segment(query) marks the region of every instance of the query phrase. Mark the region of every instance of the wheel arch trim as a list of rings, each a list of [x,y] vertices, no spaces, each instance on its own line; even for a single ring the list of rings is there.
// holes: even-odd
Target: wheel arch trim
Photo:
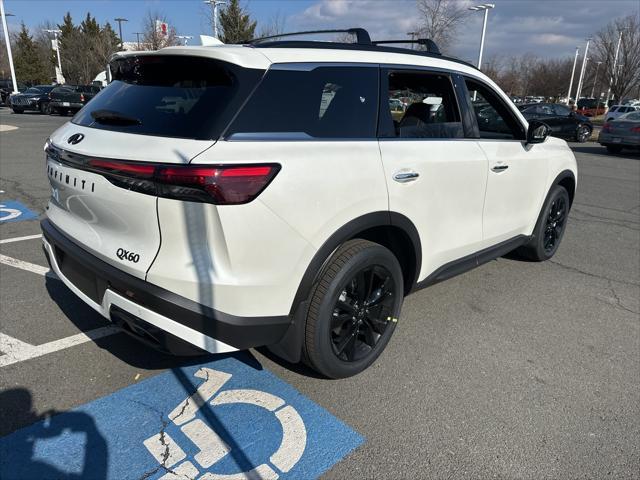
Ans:
[[[378,211],[366,214],[349,221],[329,236],[317,251],[308,265],[302,278],[290,309],[290,314],[293,315],[298,305],[307,299],[325,264],[335,250],[348,240],[367,230],[377,227],[397,227],[408,236],[414,248],[416,267],[413,282],[415,284],[419,275],[422,258],[420,237],[417,229],[411,220],[400,213],[388,211]]]

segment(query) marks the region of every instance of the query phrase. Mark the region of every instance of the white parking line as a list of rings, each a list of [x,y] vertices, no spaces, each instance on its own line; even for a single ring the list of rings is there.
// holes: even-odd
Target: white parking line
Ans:
[[[54,279],[58,279],[57,275],[47,267],[42,266],[10,257],[5,255],[0,254],[0,264],[3,264],[34,273],[48,277]]]
[[[34,234],[36,235],[31,235],[27,236],[19,237],[12,238],[0,240],[0,244],[4,244],[11,243],[28,240],[41,238],[43,234]]]
[[[122,331],[114,326],[106,326],[67,337],[40,345],[35,346],[19,340],[6,334],[0,333],[0,350],[3,354],[0,357],[0,367],[6,366],[48,354],[111,335]]]

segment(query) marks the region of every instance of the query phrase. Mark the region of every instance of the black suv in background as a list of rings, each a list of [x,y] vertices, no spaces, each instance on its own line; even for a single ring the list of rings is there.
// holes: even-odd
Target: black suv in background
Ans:
[[[20,114],[27,110],[33,110],[48,114],[49,112],[49,93],[56,87],[52,85],[38,85],[29,88],[23,93],[16,94],[9,97],[10,105],[14,113]]]
[[[530,104],[517,105],[517,107],[528,121],[536,119],[543,122],[551,128],[551,135],[569,140],[573,140],[582,143],[588,141],[593,130],[593,126],[589,118],[573,111],[568,107],[562,104],[544,103],[534,103]]]

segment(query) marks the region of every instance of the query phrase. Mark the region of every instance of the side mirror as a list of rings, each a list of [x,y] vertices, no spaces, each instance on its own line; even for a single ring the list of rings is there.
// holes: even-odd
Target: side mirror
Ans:
[[[527,135],[527,144],[532,144],[543,143],[549,135],[551,131],[549,126],[543,122],[536,120],[530,120]]]

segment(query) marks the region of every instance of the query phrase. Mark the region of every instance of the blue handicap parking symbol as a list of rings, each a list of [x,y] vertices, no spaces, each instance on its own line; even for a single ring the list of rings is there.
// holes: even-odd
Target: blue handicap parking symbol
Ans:
[[[29,209],[21,203],[17,201],[10,201],[0,200],[0,223],[11,222],[26,220],[30,220],[38,218],[37,214]]]
[[[55,415],[0,439],[0,476],[3,480],[33,478],[163,479],[187,478],[205,480],[316,478],[363,442],[363,438],[344,423],[269,372],[253,368],[232,355],[204,364],[174,369],[62,414]]]

